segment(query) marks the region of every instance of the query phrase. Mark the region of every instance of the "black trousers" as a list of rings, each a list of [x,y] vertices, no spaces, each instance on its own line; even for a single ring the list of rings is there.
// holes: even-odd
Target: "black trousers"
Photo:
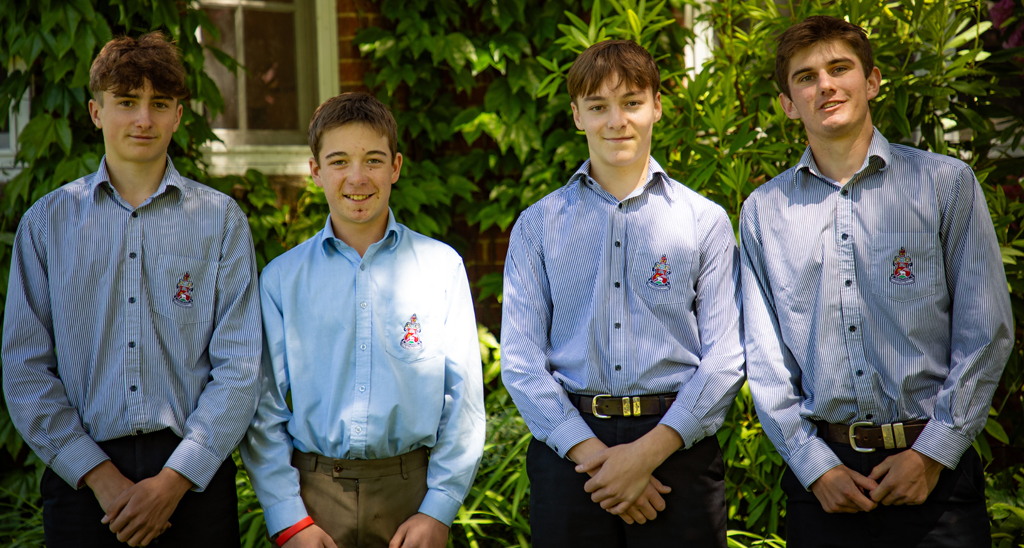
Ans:
[[[533,439],[529,447],[527,457],[527,470],[531,482],[530,513],[533,547],[538,548],[588,548],[613,546],[647,548],[654,546],[691,546],[705,548],[726,547],[726,509],[724,499],[724,466],[717,439],[713,436],[702,440],[690,448],[675,452],[652,475],[673,490],[665,496],[666,508],[655,520],[642,524],[627,525],[620,517],[610,514],[591,500],[584,486],[590,475],[577,473],[573,462],[561,458],[545,444]],[[601,419],[588,415],[582,415],[597,437],[607,445],[612,446],[635,441],[655,427],[661,418],[657,416]]]
[[[944,469],[935,488],[923,505],[878,506],[875,510],[853,514],[827,514],[813,493],[804,489],[792,471],[787,468],[782,479],[782,486],[788,497],[788,507],[786,521],[788,548],[827,547],[918,548],[931,547],[987,548],[991,546],[990,526],[985,503],[983,470],[980,459],[974,449],[968,449],[954,470]],[[900,450],[879,449],[871,453],[858,453],[847,444],[829,442],[830,447],[847,467],[867,476],[873,467]]]
[[[190,491],[186,493],[169,519],[172,526],[148,546],[193,548],[202,547],[231,548],[240,546],[234,463],[229,457],[215,475],[206,489],[200,493]],[[119,542],[108,526],[100,522],[104,513],[92,491],[87,487],[75,490],[47,467],[41,482],[45,539],[47,548],[124,548],[126,544]],[[114,465],[129,479],[135,482],[154,476],[160,472],[169,456],[182,440],[168,429],[157,432],[121,438],[99,443]]]

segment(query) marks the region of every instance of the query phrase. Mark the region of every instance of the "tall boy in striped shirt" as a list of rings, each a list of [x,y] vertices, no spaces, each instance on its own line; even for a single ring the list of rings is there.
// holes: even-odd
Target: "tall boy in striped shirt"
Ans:
[[[229,456],[255,413],[262,334],[254,253],[247,219],[232,198],[180,175],[166,153],[189,93],[177,48],[157,32],[136,39],[123,37],[107,43],[91,67],[89,112],[104,138],[105,155],[97,171],[41,197],[24,215],[15,238],[3,330],[3,388],[14,425],[46,466],[41,483],[46,546],[83,548],[133,546],[239,546],[235,467]]]
[[[590,157],[563,187],[524,211],[512,231],[506,264],[501,337],[503,379],[535,437],[526,456],[531,485],[530,517],[535,547],[650,545],[726,546],[723,463],[715,435],[743,377],[738,280],[738,249],[726,211],[669,177],[650,155],[653,126],[661,118],[660,74],[648,51],[630,41],[609,41],[593,45],[578,57],[567,76],[574,122],[586,135]]]
[[[1013,343],[1013,327],[1004,269],[985,198],[971,169],[957,159],[887,142],[873,125],[868,102],[879,94],[881,77],[864,30],[840,19],[815,15],[788,29],[780,38],[775,66],[781,104],[788,117],[802,121],[810,144],[798,164],[757,189],[743,205],[741,223],[745,333],[750,387],[763,428],[789,465],[781,484],[788,494],[787,530],[790,546],[990,546],[981,464],[971,444],[986,422],[991,399]]]

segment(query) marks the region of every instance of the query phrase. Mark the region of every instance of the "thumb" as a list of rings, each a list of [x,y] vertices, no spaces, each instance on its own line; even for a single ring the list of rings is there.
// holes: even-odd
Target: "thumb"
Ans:
[[[671,492],[671,487],[665,485],[659,480],[653,476],[650,476],[650,483],[659,493],[664,494]]]
[[[587,473],[595,471],[602,467],[607,458],[606,451],[602,451],[589,458],[575,467],[575,470],[579,473]]]
[[[886,475],[891,468],[892,464],[889,459],[884,460],[873,468],[868,478],[869,479],[875,482],[879,481]]]
[[[878,487],[878,483],[874,477],[876,469],[872,471],[871,477],[866,477],[856,471],[850,470],[849,475],[856,485],[862,489],[869,491],[872,491]],[[879,477],[879,478],[885,475],[884,471]]]

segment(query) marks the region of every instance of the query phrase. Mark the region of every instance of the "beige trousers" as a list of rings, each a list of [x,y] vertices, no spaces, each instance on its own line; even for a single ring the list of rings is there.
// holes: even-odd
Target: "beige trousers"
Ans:
[[[427,448],[422,448],[392,458],[360,460],[332,459],[318,455],[294,451],[292,461],[300,473],[300,493],[306,508],[316,524],[331,536],[339,548],[386,548],[400,525],[417,511],[427,491],[426,481],[428,456]]]

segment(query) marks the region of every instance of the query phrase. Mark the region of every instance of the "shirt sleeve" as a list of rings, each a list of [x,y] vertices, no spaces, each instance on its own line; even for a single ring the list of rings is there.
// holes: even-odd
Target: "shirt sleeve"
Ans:
[[[816,436],[816,427],[801,416],[800,411],[805,399],[801,391],[801,370],[782,339],[771,282],[765,269],[759,222],[754,198],[748,198],[741,211],[740,230],[744,336],[748,381],[758,417],[765,432],[803,486],[807,488],[823,474],[842,463],[824,440]]]
[[[260,309],[255,258],[248,220],[232,200],[227,210],[217,274],[215,323],[208,349],[211,366],[210,379],[199,398],[195,409],[186,420],[183,439],[164,465],[179,472],[196,486],[195,491],[202,491],[243,436],[255,411],[259,385],[259,369],[261,349]]]
[[[1008,289],[997,239],[984,195],[971,169],[964,166],[952,188],[947,190],[940,233],[948,291],[952,298],[950,362],[949,373],[937,395],[931,420],[913,445],[914,449],[953,469],[985,425],[992,398],[1013,345],[1013,322]]]
[[[47,225],[45,211],[40,202],[26,213],[15,236],[8,290],[6,295],[3,334],[3,384],[4,394],[13,423],[37,456],[72,487],[78,488],[84,475],[109,458],[84,428],[78,410],[70,403],[58,371],[55,349],[46,253]]]
[[[552,301],[542,253],[537,236],[531,230],[527,220],[527,214],[523,214],[512,229],[504,273],[501,340],[502,358],[502,380],[535,438],[545,443],[561,457],[577,444],[595,436],[563,389],[552,376],[547,356],[550,349],[549,335],[552,315]]]
[[[427,471],[427,493],[419,508],[420,512],[430,516],[450,527],[471,487],[483,454],[486,425],[483,396],[483,381],[480,348],[470,287],[464,266],[460,259],[453,273],[451,287],[447,288],[448,304],[444,330],[445,360],[444,405],[439,423],[437,439],[432,449]]]
[[[695,306],[701,346],[701,359],[695,374],[685,385],[675,401],[660,422],[677,431],[684,441],[686,447],[691,447],[700,439],[714,434],[723,424],[727,412],[744,378],[744,354],[741,324],[741,297],[739,289],[739,254],[732,226],[724,210],[716,208],[702,217],[698,226],[700,246],[700,266],[696,287]]]
[[[293,416],[286,399],[290,386],[286,358],[284,318],[280,305],[280,282],[271,265],[266,268],[260,281],[261,307],[263,312],[264,346],[262,365],[260,398],[254,418],[239,447],[241,456],[257,497],[263,508],[268,531],[273,535],[309,516],[300,495],[299,471],[290,464],[294,443],[286,427]]]

